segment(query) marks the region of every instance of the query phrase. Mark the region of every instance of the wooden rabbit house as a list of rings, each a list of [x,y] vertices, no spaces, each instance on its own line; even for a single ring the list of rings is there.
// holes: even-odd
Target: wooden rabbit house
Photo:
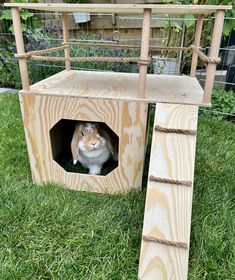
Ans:
[[[23,88],[19,93],[22,114],[33,181],[38,184],[48,182],[59,183],[70,189],[113,193],[124,192],[141,187],[144,162],[148,108],[149,103],[155,103],[156,107],[149,170],[139,272],[139,279],[149,280],[164,279],[187,279],[192,200],[198,107],[210,105],[211,96],[221,38],[225,11],[232,7],[226,6],[164,5],[148,4],[144,5],[120,4],[38,4],[8,3],[4,5],[11,8],[20,70]],[[141,45],[127,46],[116,43],[88,43],[88,44],[105,48],[140,48],[140,57],[71,57],[70,47],[80,43],[69,39],[68,24],[68,14],[75,11],[108,14],[113,13],[143,15]],[[118,142],[118,165],[105,176],[84,174],[69,172],[58,163],[57,158],[66,142],[66,136],[75,121],[99,122],[104,124],[116,135]],[[154,48],[160,50],[167,48],[150,45],[152,15],[157,14],[179,15],[192,14],[197,18],[193,45],[174,49],[192,52],[191,72],[189,76],[147,74],[147,67],[150,62],[149,51]],[[63,41],[62,46],[50,49],[25,52],[19,12],[20,8],[61,13],[63,24]],[[127,63],[132,62],[139,64],[139,73],[100,72],[71,70],[71,63],[81,61],[103,61]],[[30,86],[27,68],[27,60],[65,62],[65,70]],[[200,44],[204,15],[215,13],[214,27],[209,56],[202,52]],[[195,77],[198,59],[202,59],[207,65],[207,72],[204,90]],[[64,56],[53,56],[53,53],[63,50]]]

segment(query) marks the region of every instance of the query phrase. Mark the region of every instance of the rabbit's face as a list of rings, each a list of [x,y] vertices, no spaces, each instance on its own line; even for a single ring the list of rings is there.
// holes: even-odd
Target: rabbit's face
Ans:
[[[79,144],[79,148],[80,150],[85,152],[102,149],[103,145],[104,147],[106,143],[106,140],[102,137],[101,136],[98,131],[98,126],[97,124],[87,123],[85,124],[81,124],[79,128],[79,140],[80,138]]]

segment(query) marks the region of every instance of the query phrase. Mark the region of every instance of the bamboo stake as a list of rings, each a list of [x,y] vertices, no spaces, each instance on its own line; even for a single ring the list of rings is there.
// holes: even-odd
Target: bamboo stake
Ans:
[[[140,60],[148,60],[149,50],[149,43],[151,24],[151,9],[144,9],[142,31],[141,50]],[[140,64],[139,75],[139,98],[145,98],[146,80],[147,73],[147,69],[148,65],[146,64]]]
[[[64,43],[67,43],[69,39],[68,24],[68,17],[66,12],[64,12],[62,13],[63,29],[63,37]],[[66,70],[70,71],[71,69],[70,60],[69,62],[70,56],[70,52],[69,48],[67,48],[64,50],[65,60],[66,58],[65,64]]]
[[[21,29],[21,23],[19,9],[14,7],[12,8],[11,8],[13,23],[14,32],[16,44],[17,52],[18,56],[19,55],[25,54],[24,44],[23,37]],[[19,60],[19,65],[21,78],[23,90],[28,91],[29,91],[29,82],[27,66],[27,60],[23,58]]]
[[[222,10],[218,10],[216,13],[214,26],[212,38],[210,53],[210,57],[213,58],[217,58],[219,53],[219,49],[221,40],[222,33],[224,20],[224,13],[226,13]],[[207,103],[206,104],[210,103],[213,85],[215,74],[216,68],[216,64],[214,63],[209,63],[207,67],[207,72],[204,90],[203,103]]]
[[[197,20],[196,28],[195,33],[194,46],[198,47],[200,46],[200,42],[202,30],[203,22],[203,15],[198,15]],[[192,58],[191,67],[190,77],[195,77],[196,73],[197,64],[198,60],[198,53],[194,51],[193,54]]]

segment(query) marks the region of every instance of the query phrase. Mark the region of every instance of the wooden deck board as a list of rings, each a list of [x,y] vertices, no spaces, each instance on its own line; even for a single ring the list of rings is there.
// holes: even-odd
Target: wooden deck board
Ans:
[[[79,71],[75,70],[69,71],[63,71],[35,84],[30,87],[30,93],[34,94],[59,96],[82,97],[128,100],[143,100],[138,98],[138,81],[139,75],[134,73],[95,72],[87,71]],[[187,76],[157,75],[149,74],[147,78],[146,102],[159,102],[166,103],[189,104],[194,104],[201,105],[203,97],[203,90],[196,78],[192,78]]]

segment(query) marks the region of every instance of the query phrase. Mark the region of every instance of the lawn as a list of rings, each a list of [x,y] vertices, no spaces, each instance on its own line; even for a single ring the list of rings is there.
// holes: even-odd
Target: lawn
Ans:
[[[12,93],[0,95],[0,209],[0,279],[34,279],[127,280],[137,279],[140,244],[146,190],[119,195],[108,195],[77,192],[50,185],[40,187],[32,184],[19,106],[18,97]],[[189,267],[189,279],[219,279],[228,280],[235,279],[235,186],[235,125],[229,122],[212,120],[202,115],[199,120],[194,191],[191,241]]]

